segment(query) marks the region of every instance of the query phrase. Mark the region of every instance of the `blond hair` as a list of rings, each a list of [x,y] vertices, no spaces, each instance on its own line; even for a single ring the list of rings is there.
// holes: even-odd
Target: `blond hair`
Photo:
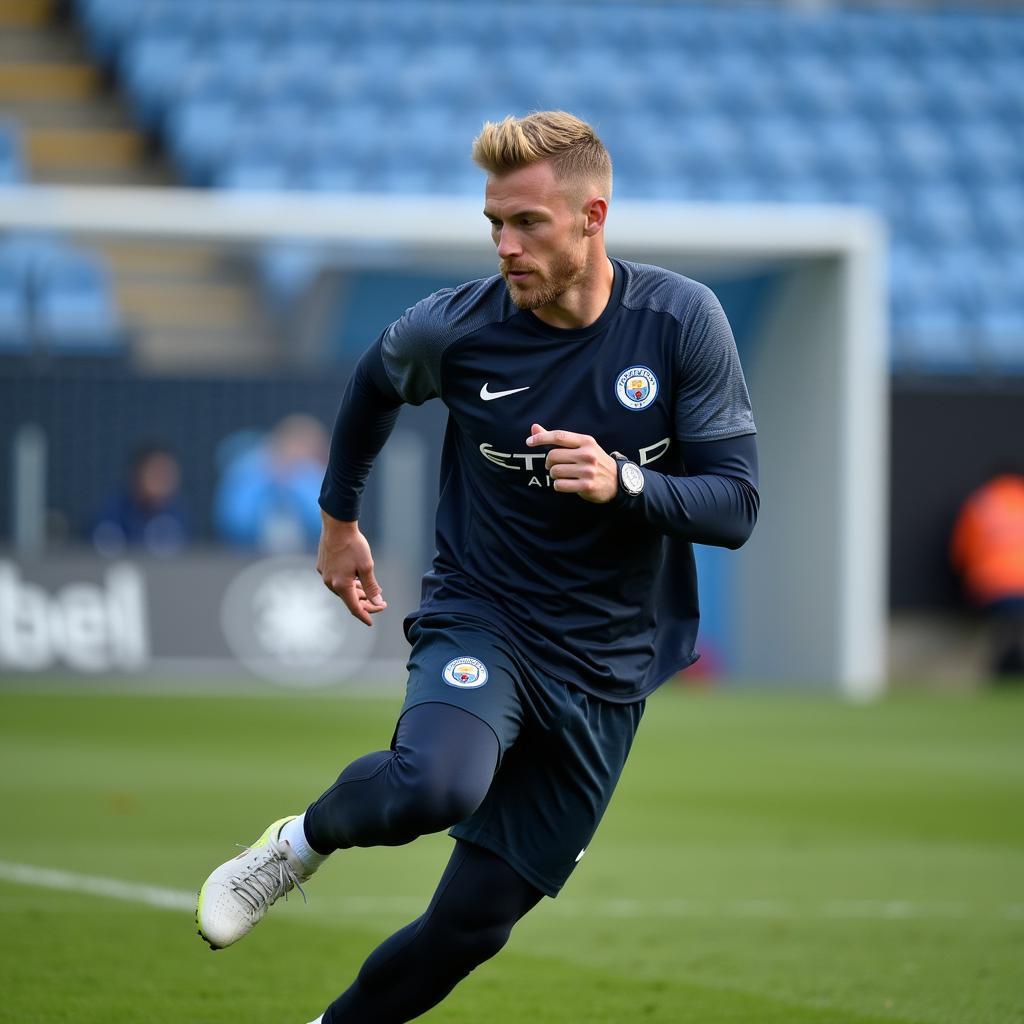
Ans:
[[[610,199],[612,188],[612,163],[606,148],[591,126],[573,115],[563,111],[541,111],[519,119],[510,115],[499,123],[487,121],[473,144],[472,157],[475,163],[489,173],[499,175],[549,159],[558,178],[574,184],[596,186],[605,198]]]

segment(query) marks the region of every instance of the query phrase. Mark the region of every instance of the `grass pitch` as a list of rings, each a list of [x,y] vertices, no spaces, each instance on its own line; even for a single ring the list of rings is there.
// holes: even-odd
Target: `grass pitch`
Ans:
[[[422,1020],[436,1024],[632,1024],[1006,1024],[1024,1021],[1024,699],[1014,695],[892,700],[861,708],[813,697],[683,693],[673,689],[651,700],[628,768],[601,830],[561,897],[543,902],[518,928],[507,948]],[[301,810],[348,760],[389,740],[397,703],[304,696],[249,698],[1,694],[0,699],[0,860],[182,890],[195,890],[209,870],[283,813]],[[39,1024],[305,1024],[346,985],[372,946],[422,909],[448,855],[451,840],[438,835],[406,847],[339,854],[309,884],[310,905],[293,898],[238,946],[212,954],[195,934],[190,913],[0,880],[0,1021]]]

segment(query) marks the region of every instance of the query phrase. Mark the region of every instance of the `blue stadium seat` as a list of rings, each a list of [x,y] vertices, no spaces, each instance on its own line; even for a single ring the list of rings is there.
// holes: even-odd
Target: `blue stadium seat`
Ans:
[[[120,74],[137,120],[147,133],[155,134],[160,128],[169,99],[176,86],[184,80],[195,57],[190,36],[182,34],[142,36],[123,49],[120,64]]]
[[[113,66],[121,43],[129,34],[137,22],[141,5],[130,0],[79,0],[78,12],[90,50],[99,61],[107,66]]]
[[[823,175],[845,182],[852,181],[875,180],[881,177],[885,161],[885,149],[873,124],[858,117],[828,118],[815,124],[815,165]]]
[[[928,250],[928,258],[935,271],[931,284],[930,295],[940,292],[956,300],[973,316],[994,298],[999,298],[1003,294],[998,274],[994,275],[995,268],[990,254],[984,249],[976,245],[968,243],[936,247]]]
[[[954,156],[948,135],[942,132],[932,123],[922,118],[909,118],[889,121],[886,132],[886,160],[890,173],[896,181],[902,184],[917,181],[944,181],[950,177],[954,164]]]
[[[1024,246],[1024,181],[1018,179],[1015,183],[981,188],[974,195],[976,215],[984,236],[995,245],[1013,247]]]
[[[754,114],[775,112],[781,107],[780,86],[769,65],[757,59],[754,55],[741,51],[734,52],[726,50],[714,61],[712,81],[716,87],[712,100],[722,112],[728,115],[745,117]]]
[[[991,114],[994,106],[994,92],[985,70],[978,62],[959,59],[945,53],[924,63],[921,70],[921,79],[926,88],[925,107],[928,113],[939,121],[954,125],[961,121],[983,118]]]
[[[246,152],[234,154],[221,163],[214,173],[214,183],[217,187],[230,190],[244,190],[277,191],[292,187],[299,181],[288,162],[272,152]]]
[[[962,182],[981,189],[991,184],[1010,184],[1024,180],[1024,148],[1006,123],[993,117],[956,123],[951,130],[951,141],[955,154],[955,172]]]
[[[262,33],[244,30],[236,26],[222,28],[218,31],[214,30],[195,39],[196,53],[210,65],[230,71],[236,80],[256,74],[268,59],[271,49]]]
[[[1019,123],[1024,116],[1024,91],[1020,89],[1021,66],[1021,54],[1024,49],[1020,45],[1014,57],[994,62],[988,71],[992,92],[992,110],[996,115],[1004,117],[1010,121]]]
[[[698,178],[710,178],[733,172],[741,163],[745,148],[740,125],[733,119],[709,115],[689,119],[675,144],[682,163],[691,175]],[[630,126],[635,133],[632,139],[623,140],[634,149],[631,158],[647,149],[657,149],[651,143],[651,131],[640,119]]]
[[[280,39],[273,39],[269,48],[275,62],[283,69],[288,69],[288,73],[283,75],[282,87],[295,89],[301,87],[305,95],[322,93],[316,85],[316,79],[322,79],[325,74],[339,58],[339,49],[334,39],[328,35],[294,35]]]
[[[344,153],[335,160],[329,152],[319,152],[310,156],[296,171],[296,186],[316,192],[351,192],[360,190],[364,177],[356,165]]]
[[[814,171],[818,164],[819,147],[809,128],[805,119],[780,116],[759,118],[743,136],[749,150],[749,156],[760,177],[790,179],[798,177],[809,179],[814,177]]]
[[[854,106],[869,118],[880,118],[915,115],[925,107],[926,94],[922,85],[901,63],[893,59],[876,55],[851,63],[851,77],[855,87],[853,93]]]
[[[833,117],[847,115],[853,107],[852,87],[849,78],[836,63],[817,53],[803,53],[786,63],[783,90],[786,106],[792,111],[803,116]]]
[[[26,290],[30,292],[35,286],[36,279],[51,263],[63,261],[70,253],[70,247],[56,236],[46,233],[11,233],[0,238],[0,264],[10,273],[16,276]]]
[[[29,350],[31,343],[31,331],[28,293],[21,276],[16,267],[5,265],[0,259],[0,353],[23,353]]]
[[[120,349],[120,325],[109,279],[105,269],[96,258],[73,252],[69,252],[44,268],[37,283],[35,302],[35,328],[40,338],[54,350],[60,352],[114,353]]]
[[[169,142],[172,155],[185,181],[192,185],[206,185],[211,183],[217,166],[229,152],[240,125],[240,108],[232,97],[201,96],[178,105],[172,114],[169,127]]]
[[[1008,301],[987,306],[979,316],[980,356],[984,363],[1002,372],[1024,373],[1024,304],[1019,299],[1015,302]]]
[[[262,285],[262,291],[272,312],[278,315],[287,315],[298,301],[311,289],[320,274],[330,261],[329,249],[316,243],[292,242],[275,242],[261,247],[255,257],[256,270]]]
[[[24,178],[24,166],[19,127],[15,122],[5,119],[0,119],[0,186],[8,184],[16,184]]]
[[[928,303],[912,309],[894,326],[894,358],[899,368],[958,374],[975,372],[977,364],[977,351],[974,328],[971,322],[955,304],[934,299]]]

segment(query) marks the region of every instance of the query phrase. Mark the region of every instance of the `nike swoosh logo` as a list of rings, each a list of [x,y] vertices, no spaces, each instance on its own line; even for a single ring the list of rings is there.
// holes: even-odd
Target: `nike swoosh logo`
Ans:
[[[484,401],[490,401],[525,391],[530,389],[529,386],[502,391],[496,392],[492,392],[488,390],[488,383],[485,383],[480,390],[480,398]]]

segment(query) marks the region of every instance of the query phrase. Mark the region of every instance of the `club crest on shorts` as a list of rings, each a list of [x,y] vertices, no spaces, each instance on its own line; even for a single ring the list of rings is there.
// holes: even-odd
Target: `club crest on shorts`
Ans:
[[[481,687],[487,682],[488,673],[486,666],[480,661],[471,657],[459,657],[448,662],[443,669],[442,678],[447,684],[459,688],[467,689]]]
[[[636,411],[646,409],[655,401],[659,390],[659,382],[654,373],[647,366],[637,365],[626,368],[617,376],[615,387],[615,393],[618,400],[625,408]]]

